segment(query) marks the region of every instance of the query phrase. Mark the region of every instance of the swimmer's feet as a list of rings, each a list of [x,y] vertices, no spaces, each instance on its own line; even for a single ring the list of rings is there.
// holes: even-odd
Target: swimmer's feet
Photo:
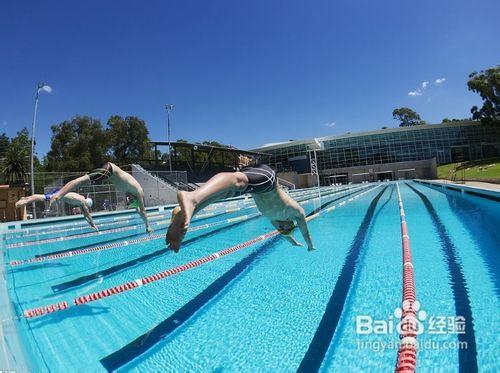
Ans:
[[[18,208],[23,206],[27,203],[25,202],[27,198],[25,197],[23,197],[15,203],[15,208]]]
[[[195,207],[194,203],[189,196],[189,192],[179,191],[177,195],[179,206],[175,208],[172,212],[171,224],[170,225],[167,234],[167,241],[170,245],[171,249],[177,253],[180,249],[181,243],[187,231]]]

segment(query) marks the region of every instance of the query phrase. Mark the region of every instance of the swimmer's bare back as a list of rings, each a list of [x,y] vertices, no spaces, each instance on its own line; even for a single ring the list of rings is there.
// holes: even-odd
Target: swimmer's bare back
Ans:
[[[69,182],[64,186],[55,194],[50,198],[50,205],[76,188],[83,183],[88,182],[100,182],[106,180],[114,184],[115,188],[118,190],[135,196],[138,202],[138,208],[137,210],[146,225],[146,230],[149,234],[153,231],[149,224],[145,208],[144,199],[144,193],[142,188],[135,178],[123,170],[118,166],[111,162],[107,162],[101,167],[93,170],[88,173]]]
[[[300,205],[278,187],[275,172],[265,164],[252,167],[246,167],[240,172],[217,174],[197,190],[190,192],[178,192],[178,198],[179,206],[172,211],[172,222],[167,232],[166,241],[175,252],[179,251],[183,239],[186,233],[193,215],[199,210],[216,201],[233,196],[238,193],[249,193],[253,195],[255,202],[261,213],[272,221],[281,220],[289,220],[296,221],[307,243],[310,250],[314,249],[307,226],[304,212]]]

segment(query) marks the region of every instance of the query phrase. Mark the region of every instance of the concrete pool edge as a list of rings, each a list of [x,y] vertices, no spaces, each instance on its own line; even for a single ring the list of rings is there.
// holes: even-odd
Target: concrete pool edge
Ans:
[[[467,194],[500,202],[500,192],[492,189],[487,189],[474,186],[471,186],[442,181],[428,180],[415,179],[414,181],[421,184],[447,189]]]
[[[7,284],[7,276],[4,258],[5,254],[5,247],[3,238],[0,243],[1,252],[0,259],[1,276],[0,283],[0,314],[2,318],[0,326],[0,350],[0,370],[5,371],[31,371],[29,364],[29,354],[23,346],[25,346],[21,339],[21,331],[19,327],[11,299],[9,295]],[[0,226],[0,234],[3,236],[7,231],[5,223]]]

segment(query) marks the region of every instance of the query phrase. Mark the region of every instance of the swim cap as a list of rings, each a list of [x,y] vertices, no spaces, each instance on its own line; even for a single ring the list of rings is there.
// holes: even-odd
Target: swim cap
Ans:
[[[88,208],[92,208],[93,204],[93,200],[89,197],[88,196],[85,200],[87,204]]]

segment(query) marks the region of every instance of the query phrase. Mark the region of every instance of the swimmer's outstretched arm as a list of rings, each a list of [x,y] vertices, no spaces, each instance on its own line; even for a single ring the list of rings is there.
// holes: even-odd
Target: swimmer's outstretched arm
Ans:
[[[53,194],[50,200],[49,207],[50,208],[54,202],[58,202],[57,201],[68,193],[76,189],[82,183],[90,181],[90,177],[87,174],[72,180],[63,186],[57,193]]]
[[[86,220],[92,228],[98,231],[98,229],[94,222],[92,217],[88,208],[84,203],[81,208],[82,208],[82,212]]]
[[[18,208],[31,203],[34,202],[41,202],[45,201],[45,196],[42,194],[34,194],[34,195],[23,197],[19,200],[16,202],[15,207]]]
[[[301,232],[301,233],[305,240],[307,244],[309,252],[310,251],[315,250],[307,224],[306,217],[302,210],[302,214],[296,218],[297,222],[297,224]]]
[[[141,194],[138,197],[138,201],[139,205],[137,209],[137,211],[143,220],[146,226],[146,232],[148,233],[152,233],[153,231],[149,223],[145,207],[144,200],[144,196],[145,195]]]

